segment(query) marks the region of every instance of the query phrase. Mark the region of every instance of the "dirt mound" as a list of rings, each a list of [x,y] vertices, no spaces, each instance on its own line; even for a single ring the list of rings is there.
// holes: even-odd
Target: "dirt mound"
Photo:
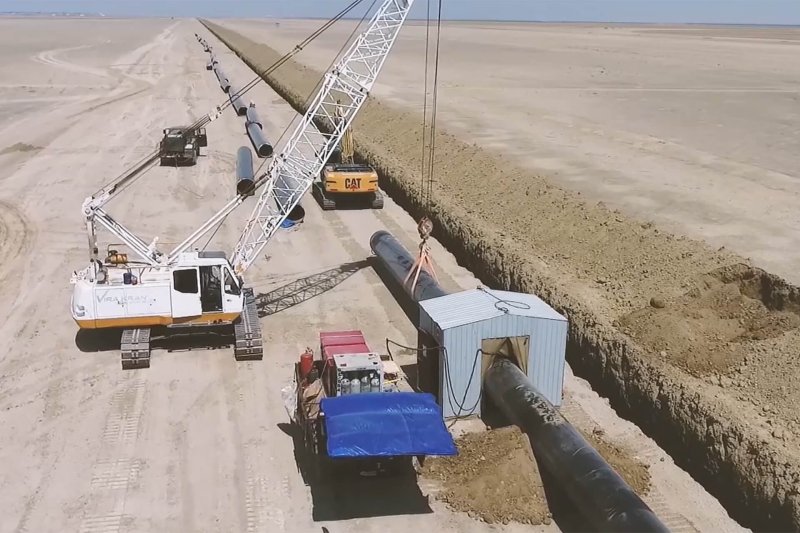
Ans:
[[[489,523],[503,523],[516,522],[535,525],[549,524],[552,518],[538,468],[527,437],[515,426],[500,429],[463,435],[456,442],[459,452],[458,456],[431,459],[426,462],[422,476],[438,481],[443,487],[437,498],[445,502],[452,508]],[[598,432],[583,435],[587,440],[625,480],[638,495],[645,495],[650,486],[650,475],[646,466],[632,458],[630,453],[604,441]]]
[[[10,154],[11,153],[20,152],[24,153],[27,152],[31,152],[41,150],[41,147],[35,146],[28,144],[19,142],[0,150],[0,155]]]
[[[716,271],[705,276],[682,295],[672,298],[653,297],[648,307],[630,313],[620,319],[617,324],[625,332],[666,359],[695,375],[720,374],[726,373],[734,366],[740,364],[753,349],[756,342],[775,338],[800,326],[797,303],[788,295],[775,297],[773,291],[762,291],[768,274],[741,264]]]
[[[551,517],[539,472],[526,436],[516,426],[487,432],[469,433],[456,440],[459,454],[453,457],[429,459],[425,464],[422,476],[439,481],[443,489],[436,497],[445,502],[452,508],[489,523],[504,523],[515,522],[534,525],[549,524]]]

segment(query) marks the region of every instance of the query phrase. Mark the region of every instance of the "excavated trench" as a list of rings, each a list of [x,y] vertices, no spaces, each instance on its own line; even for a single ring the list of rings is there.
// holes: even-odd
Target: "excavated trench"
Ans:
[[[370,96],[354,126],[358,157],[377,168],[383,189],[413,216],[428,215],[435,224],[435,235],[462,264],[489,286],[537,294],[569,319],[568,361],[576,374],[587,379],[597,391],[609,398],[617,412],[636,423],[723,503],[733,517],[754,530],[800,530],[800,448],[786,436],[800,428],[800,413],[793,407],[800,404],[800,366],[794,361],[800,341],[800,290],[723,250],[713,251],[701,243],[661,232],[648,223],[637,222],[561,188],[502,157],[443,132],[437,133],[436,188],[430,205],[423,204],[419,176],[422,117],[416,113],[392,107]],[[291,60],[264,80],[301,114],[322,74]],[[256,72],[262,72],[280,57],[276,51],[211,22],[200,21]]]

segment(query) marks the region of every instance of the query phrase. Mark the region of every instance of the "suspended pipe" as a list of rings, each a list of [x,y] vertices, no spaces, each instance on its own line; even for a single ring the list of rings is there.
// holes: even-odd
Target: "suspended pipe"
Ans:
[[[236,165],[236,191],[238,195],[252,196],[254,193],[254,178],[253,157],[250,148],[246,146],[242,146],[237,150]]]
[[[259,124],[247,122],[246,127],[247,133],[259,157],[270,157],[273,153],[273,146],[264,138],[262,129],[257,125]]]
[[[412,295],[410,291],[410,283],[403,283],[406,277],[413,266],[415,259],[392,234],[386,231],[382,230],[373,234],[370,240],[370,247],[381,262],[385,269],[413,300],[417,302],[429,299],[447,295],[432,276],[422,268]]]
[[[669,532],[652,511],[568,421],[536,390],[522,371],[511,360],[496,358],[483,377],[483,389],[496,406],[528,435],[533,449],[537,457],[592,524],[600,531]],[[413,294],[404,280],[414,264],[414,258],[395,237],[382,230],[372,234],[369,246],[392,277],[414,301],[419,302],[447,294],[427,272],[422,270]]]

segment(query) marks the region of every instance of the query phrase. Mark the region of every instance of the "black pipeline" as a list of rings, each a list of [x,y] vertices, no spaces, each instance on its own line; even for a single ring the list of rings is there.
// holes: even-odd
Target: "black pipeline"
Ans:
[[[246,111],[246,127],[247,133],[259,157],[270,157],[273,153],[273,147],[265,138],[263,134],[263,125],[256,111],[255,104],[251,102]]]
[[[254,178],[253,157],[250,148],[242,145],[237,151],[236,164],[236,190],[238,195],[252,196],[254,193]]]
[[[522,371],[510,360],[498,358],[487,370],[483,378],[484,389],[493,402],[512,422],[520,427],[528,436],[537,458],[581,510],[582,514],[600,531],[636,532],[665,532],[669,531],[649,508],[619,475],[583,437],[534,387]]]
[[[483,376],[483,386],[488,396],[506,415],[512,422],[520,426],[527,434],[537,457],[598,530],[650,532],[665,532],[669,531],[629,486],[534,387],[518,367],[506,359],[496,358],[494,363]],[[369,246],[393,278],[416,303],[447,294],[432,277],[422,270],[413,294],[409,290],[410,284],[404,282],[414,263],[414,258],[393,235],[382,230],[372,234]]]

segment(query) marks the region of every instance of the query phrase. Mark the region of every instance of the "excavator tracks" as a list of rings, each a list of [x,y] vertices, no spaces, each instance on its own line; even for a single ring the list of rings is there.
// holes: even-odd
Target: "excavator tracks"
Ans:
[[[321,184],[318,182],[314,182],[312,189],[312,193],[319,203],[323,210],[334,210],[336,207],[336,202],[332,199],[326,196]]]
[[[252,288],[243,288],[244,302],[243,310],[241,315],[234,324],[234,334],[235,338],[234,353],[236,361],[249,360],[261,360],[263,356],[262,336],[255,299]]]
[[[150,328],[123,329],[121,340],[121,362],[123,370],[139,368],[149,368],[150,364]]]

